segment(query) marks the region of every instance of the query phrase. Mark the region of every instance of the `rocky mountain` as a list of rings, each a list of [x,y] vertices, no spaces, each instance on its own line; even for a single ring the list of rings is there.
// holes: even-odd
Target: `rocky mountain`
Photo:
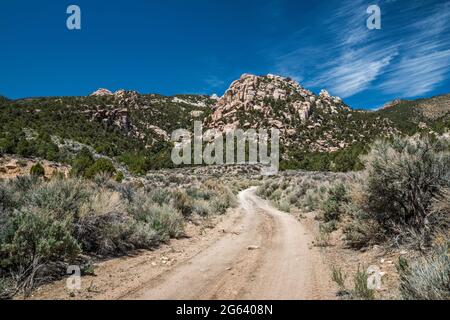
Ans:
[[[205,126],[216,128],[222,131],[226,131],[237,128],[249,129],[266,128],[276,128],[280,130],[284,146],[299,150],[325,152],[333,152],[347,147],[355,143],[364,141],[370,137],[381,133],[386,136],[395,134],[396,130],[388,119],[373,116],[367,112],[353,110],[338,97],[331,96],[325,89],[318,95],[304,88],[298,83],[291,79],[273,75],[259,76],[245,74],[238,80],[234,81],[226,92],[214,106],[214,111],[211,116],[205,119]]]
[[[264,77],[260,77],[248,74],[243,74],[240,79],[233,82],[229,88],[214,107],[214,111],[210,118],[206,122],[206,126],[217,128],[224,131],[235,129],[239,127],[244,129],[255,128],[265,125],[268,127],[275,127],[281,130],[286,134],[289,130],[294,130],[298,124],[305,121],[309,117],[312,107],[324,103],[311,92],[303,88],[295,81],[277,76],[271,75]],[[331,97],[328,95],[324,101],[327,105],[331,105]],[[338,98],[334,98],[339,107],[342,107],[342,101]],[[268,120],[261,124],[260,120]]]
[[[0,97],[0,153],[15,153],[25,156],[38,156],[49,160],[70,161],[70,156],[64,150],[65,141],[76,142],[91,147],[97,153],[112,157],[127,165],[139,167],[139,173],[149,168],[170,167],[171,131],[181,128],[192,130],[194,120],[203,121],[204,129],[215,128],[223,132],[237,128],[248,129],[277,128],[281,131],[282,159],[287,166],[318,170],[347,170],[355,167],[357,157],[371,141],[379,137],[388,137],[399,134],[413,134],[417,132],[443,133],[450,128],[450,95],[412,101],[396,100],[377,112],[354,110],[338,97],[333,97],[323,89],[318,95],[308,90],[292,79],[274,75],[258,76],[245,74],[233,82],[223,96],[187,95],[165,96],[154,94],[141,94],[135,91],[120,90],[113,92],[106,89],[100,89],[85,97],[57,97],[10,100]],[[335,166],[336,162],[346,162],[346,167]]]

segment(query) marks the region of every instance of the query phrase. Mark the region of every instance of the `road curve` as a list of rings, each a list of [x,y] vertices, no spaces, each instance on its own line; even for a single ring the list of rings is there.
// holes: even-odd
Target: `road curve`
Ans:
[[[230,232],[226,233],[212,244],[188,260],[120,297],[122,299],[225,299],[324,299],[333,298],[329,277],[329,272],[316,248],[310,248],[312,237],[301,223],[291,215],[277,210],[256,195],[256,188],[250,188],[239,193],[241,217]]]

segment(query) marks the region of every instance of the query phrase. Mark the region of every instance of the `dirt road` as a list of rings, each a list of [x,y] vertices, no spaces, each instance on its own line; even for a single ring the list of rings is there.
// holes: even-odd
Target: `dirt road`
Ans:
[[[68,292],[65,279],[40,288],[34,293],[32,299],[218,299],[334,299],[334,291],[330,279],[330,271],[322,261],[318,248],[312,247],[313,236],[308,228],[291,215],[277,210],[256,195],[256,188],[251,188],[239,193],[240,207],[219,218],[219,222],[205,228],[200,225],[189,224],[186,231],[189,237],[172,241],[168,244],[154,251],[146,251],[130,256],[108,260],[96,265],[96,276],[86,276],[82,278],[82,290],[77,292]]]
[[[254,187],[239,193],[242,217],[232,230],[190,259],[144,284],[138,288],[121,296],[122,299],[311,299],[332,298],[332,293],[329,287],[329,272],[322,262],[316,251],[309,248],[312,239],[300,222],[288,214],[277,211],[266,202],[256,196]]]

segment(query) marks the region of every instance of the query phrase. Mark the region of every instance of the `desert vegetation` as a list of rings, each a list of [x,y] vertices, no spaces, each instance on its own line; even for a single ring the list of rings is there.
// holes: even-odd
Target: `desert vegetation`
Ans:
[[[88,179],[75,175],[69,179],[56,175],[51,179],[43,179],[40,166],[35,167],[31,175],[0,182],[0,294],[4,299],[20,293],[30,294],[37,285],[64,275],[69,264],[82,265],[82,273],[92,269],[92,260],[121,255],[138,249],[151,249],[170,239],[184,236],[184,223],[195,216],[203,217],[222,214],[231,206],[235,205],[235,197],[231,189],[219,182],[210,180],[192,181],[189,187],[182,188],[171,185],[167,176],[159,181],[159,187],[147,182],[153,180],[152,175],[143,180],[119,183],[117,176],[106,163],[93,164],[100,172]]]
[[[424,136],[416,136],[404,138],[396,138],[390,141],[379,141],[373,144],[371,149],[361,160],[365,169],[356,173],[343,174],[323,173],[298,173],[286,174],[279,178],[265,180],[257,191],[259,195],[270,200],[283,211],[289,211],[293,208],[299,208],[301,213],[315,211],[320,222],[320,234],[315,243],[319,246],[326,246],[331,233],[337,230],[343,233],[346,246],[354,250],[365,250],[374,245],[388,248],[406,248],[412,252],[410,261],[402,256],[398,261],[399,285],[399,297],[406,299],[448,299],[450,290],[449,283],[449,274],[450,180],[450,161],[449,142],[447,138],[436,139]],[[333,279],[343,291],[354,293],[345,297],[361,298],[364,287],[355,285],[354,291],[343,288],[343,274],[336,269],[333,273]],[[366,290],[366,298],[373,294]]]

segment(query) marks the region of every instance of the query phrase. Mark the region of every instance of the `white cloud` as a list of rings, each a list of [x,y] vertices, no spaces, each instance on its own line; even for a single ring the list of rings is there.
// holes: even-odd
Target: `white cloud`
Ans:
[[[368,54],[361,56],[357,53],[344,55],[343,62],[339,63],[334,67],[324,73],[309,85],[316,86],[326,87],[334,94],[336,94],[344,98],[351,96],[368,88],[372,82],[378,77],[391,62],[397,53],[384,54],[384,57],[379,52],[375,52],[375,54]]]
[[[402,97],[414,97],[425,94],[431,91],[445,79],[449,72],[450,60],[450,50],[446,50],[444,51],[439,51],[416,57],[411,57],[403,58],[397,66],[390,73],[387,80],[385,81],[379,86],[384,92],[392,94],[401,94]]]
[[[278,73],[301,79],[307,79],[304,85],[308,87],[324,88],[335,94],[346,98],[369,89],[378,89],[385,93],[407,98],[422,95],[432,91],[450,76],[450,1],[433,5],[421,2],[413,2],[398,9],[396,1],[386,1],[380,5],[382,9],[382,30],[368,30],[365,24],[367,17],[366,12],[367,4],[364,0],[344,4],[332,13],[333,14],[315,29],[306,30],[291,41],[291,50],[279,55],[275,60]],[[327,26],[325,30],[318,27]]]
[[[398,95],[405,98],[423,95],[432,91],[443,81],[447,78],[450,73],[450,38],[448,35],[450,31],[449,20],[450,22],[450,2],[446,2],[425,11],[426,17],[417,19],[410,27],[409,31],[401,43],[402,56],[398,63],[392,66],[387,75],[384,82],[378,87],[386,93]],[[414,17],[418,13],[412,13],[411,21]]]

